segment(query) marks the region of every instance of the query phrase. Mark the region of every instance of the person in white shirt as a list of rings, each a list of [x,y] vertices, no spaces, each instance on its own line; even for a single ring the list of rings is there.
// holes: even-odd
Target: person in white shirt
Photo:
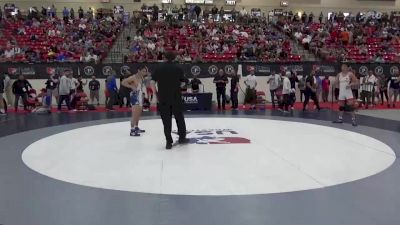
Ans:
[[[85,62],[91,62],[95,61],[93,62],[97,63],[99,58],[98,57],[98,56],[94,54],[92,49],[90,49],[87,55],[83,58]]]
[[[11,102],[13,101],[12,84],[11,79],[8,73],[5,73],[4,86],[4,91],[7,102],[8,105],[11,106]]]
[[[48,32],[48,36],[51,37],[55,36],[56,34],[56,33],[54,29],[50,29]]]
[[[299,39],[303,36],[301,32],[297,31],[296,31],[294,35],[296,39]]]
[[[246,86],[245,104],[251,104],[251,109],[255,109],[256,107],[256,103],[257,97],[256,95],[257,79],[255,75],[255,68],[253,67],[251,67],[250,72],[250,74],[246,77],[244,82]]]
[[[81,22],[78,26],[80,30],[85,30],[86,28],[86,24],[83,22]]]
[[[362,103],[365,107],[367,110],[370,104],[371,106],[371,101],[372,95],[374,91],[374,86],[376,85],[377,79],[373,73],[374,72],[370,70],[366,76],[362,78],[361,79],[361,97]]]
[[[241,16],[243,17],[247,15],[247,12],[245,8],[243,7],[241,11],[240,12],[240,16]]]
[[[275,108],[275,98],[276,92],[280,86],[281,80],[281,79],[280,75],[275,73],[276,72],[272,72],[270,77],[269,77],[267,82],[269,85],[271,97],[271,100],[273,108]]]
[[[4,51],[4,55],[6,59],[10,59],[14,57],[15,55],[14,49],[13,48],[9,48]]]
[[[147,45],[147,47],[148,49],[153,51],[155,48],[155,44],[153,42],[149,42]]]
[[[58,106],[58,110],[61,110],[61,104],[65,101],[66,104],[69,110],[71,109],[70,104],[70,95],[72,87],[71,80],[66,76],[66,72],[64,72],[61,77],[59,81],[59,97]]]
[[[290,71],[286,71],[282,76],[283,83],[282,90],[282,94],[283,98],[281,102],[280,109],[281,110],[283,109],[284,111],[282,112],[287,113],[288,113],[288,111],[290,103],[290,95],[293,91],[291,87],[291,83],[289,79],[289,76],[291,76],[291,72]],[[282,108],[284,107],[284,109]]]

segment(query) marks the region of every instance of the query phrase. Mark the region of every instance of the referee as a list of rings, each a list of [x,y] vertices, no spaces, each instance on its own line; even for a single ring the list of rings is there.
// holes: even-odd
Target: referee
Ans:
[[[154,93],[156,93],[159,105],[158,106],[160,114],[164,127],[164,132],[166,139],[166,149],[171,149],[173,141],[171,134],[172,120],[172,115],[174,115],[178,127],[179,143],[182,144],[187,143],[189,139],[186,139],[186,127],[183,112],[183,106],[181,92],[181,82],[184,78],[184,73],[182,69],[172,63],[175,58],[175,54],[171,52],[166,52],[165,55],[167,62],[157,67],[155,71],[152,75],[152,79],[154,82],[152,86]],[[157,90],[156,87],[156,83],[157,85]]]

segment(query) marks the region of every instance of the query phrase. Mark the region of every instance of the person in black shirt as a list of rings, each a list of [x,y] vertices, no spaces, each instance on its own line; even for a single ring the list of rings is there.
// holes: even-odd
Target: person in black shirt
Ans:
[[[94,103],[94,99],[98,100],[97,101],[97,105],[99,105],[99,97],[100,83],[96,78],[95,76],[92,76],[92,80],[89,83],[90,96],[90,100],[92,104]]]
[[[226,84],[229,82],[227,77],[224,73],[224,69],[220,69],[217,76],[216,75],[213,81],[216,85],[217,100],[218,106],[218,110],[221,110],[221,98],[222,100],[222,109],[225,110],[226,96]]]
[[[233,69],[232,73],[232,77],[230,82],[231,86],[230,93],[231,94],[232,108],[233,110],[237,110],[238,108],[238,100],[239,82],[239,76]]]
[[[173,114],[177,124],[179,138],[178,142],[182,144],[188,142],[188,139],[186,139],[186,126],[184,117],[183,112],[183,105],[181,91],[181,81],[184,77],[184,73],[182,69],[172,63],[175,58],[175,54],[171,52],[166,52],[165,55],[167,62],[160,65],[155,71],[152,76],[152,80],[154,80],[153,87],[153,92],[156,93],[159,104],[158,107],[160,114],[164,127],[164,132],[166,139],[166,149],[171,149],[173,141],[171,134],[172,120],[172,116]]]
[[[81,6],[80,6],[78,10],[78,15],[79,19],[82,19],[84,16],[84,12]]]
[[[187,93],[188,85],[189,83],[189,79],[184,75],[182,79],[181,80],[181,92],[183,93]]]
[[[391,103],[393,108],[395,108],[396,104],[396,102],[400,93],[400,74],[398,71],[397,74],[396,74],[390,78],[389,89],[389,102],[390,102],[388,106],[390,107],[390,103]]]
[[[199,93],[199,88],[202,83],[200,80],[200,79],[197,78],[197,76],[194,76],[194,77],[190,82],[191,87],[192,91],[192,93]]]
[[[57,90],[58,84],[58,80],[55,74],[52,74],[48,80],[47,80],[45,84],[46,86],[46,94],[50,101],[49,102],[50,107],[52,103],[53,95],[56,99],[57,102],[58,100],[58,88]]]
[[[15,96],[14,107],[15,107],[15,111],[18,111],[18,107],[19,99],[22,98],[24,106],[24,110],[27,110],[27,94],[29,89],[32,88],[32,85],[25,79],[23,75],[20,75],[18,79],[18,80],[15,81],[12,86],[12,91]]]
[[[6,105],[4,101],[5,85],[4,87],[5,81],[5,76],[4,74],[0,74],[0,115],[6,115],[5,108]]]
[[[299,83],[299,80],[295,71],[291,71],[291,77],[289,77],[289,78],[291,85],[292,90],[296,90],[296,83]],[[296,101],[296,93],[295,91],[290,93],[290,104],[292,111],[294,108],[294,104]]]
[[[319,103],[316,94],[316,89],[317,87],[315,75],[315,71],[312,71],[310,75],[306,78],[306,82],[305,99],[303,105],[303,111],[305,111],[311,97],[319,112],[320,108]]]

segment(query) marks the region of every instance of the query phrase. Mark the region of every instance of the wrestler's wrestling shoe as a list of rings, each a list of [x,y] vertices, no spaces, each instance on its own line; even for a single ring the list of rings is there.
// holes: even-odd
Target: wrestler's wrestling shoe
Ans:
[[[139,129],[141,128],[137,127],[133,129],[140,131],[138,132],[140,133],[145,133],[145,130]]]
[[[140,136],[140,130],[135,128],[136,129],[131,129],[130,134],[130,136],[137,136],[135,137]]]
[[[179,138],[178,143],[181,144],[188,144],[190,141],[190,139],[186,138]]]

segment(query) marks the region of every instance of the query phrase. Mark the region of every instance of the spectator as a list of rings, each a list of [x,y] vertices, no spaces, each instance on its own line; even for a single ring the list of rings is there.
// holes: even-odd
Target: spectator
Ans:
[[[13,96],[12,88],[12,84],[11,79],[8,73],[5,73],[4,76],[4,91],[8,106],[11,106],[12,102],[12,94]]]
[[[373,75],[373,71],[370,70],[366,76],[362,78],[361,87],[361,96],[362,102],[366,109],[371,105],[372,96],[374,87],[376,84],[377,80],[374,74]]]
[[[303,102],[303,96],[305,96],[306,84],[306,76],[301,76],[303,77],[299,80],[298,87],[300,91],[300,101]]]
[[[52,101],[53,95],[55,98],[57,103],[58,99],[58,91],[57,89],[59,81],[56,76],[55,74],[51,74],[49,79],[47,80],[45,84],[46,86],[46,92],[48,97],[49,103],[49,105],[52,105]]]
[[[69,19],[69,15],[70,17],[69,13],[70,13],[68,9],[65,7],[64,6],[63,13],[63,20],[67,23]]]
[[[7,46],[4,52],[4,56],[6,61],[10,61],[13,60],[13,59],[15,55],[15,52],[13,47],[12,49],[9,45],[8,48]]]
[[[269,85],[271,97],[271,102],[274,109],[275,107],[275,100],[276,92],[281,85],[281,79],[280,75],[274,72],[272,72],[270,77],[269,77],[267,82]]]
[[[94,55],[93,49],[89,49],[89,51],[85,57],[84,57],[82,61],[87,62],[97,63],[99,59],[97,55],[95,53]]]
[[[47,94],[47,93],[46,89],[41,89],[41,91],[37,97],[38,102],[36,106],[32,111],[32,113],[43,114],[47,114],[51,113],[50,95],[49,97]]]
[[[385,76],[384,74],[380,74],[382,75],[378,76],[378,82],[377,80],[378,86],[377,84],[378,90],[378,92],[380,96],[381,101],[381,105],[384,105],[384,98],[385,96],[386,100],[387,103],[389,107],[391,105],[389,105],[388,88],[388,80]]]
[[[388,104],[391,104],[394,109],[396,107],[396,103],[400,93],[400,73],[398,72],[393,76],[392,76],[389,82],[389,98],[390,100]],[[389,106],[390,108],[390,105]]]
[[[5,76],[4,74],[0,74],[0,116],[6,115],[5,107],[6,109],[6,107],[4,103],[4,98],[5,88],[4,83],[5,85]]]
[[[246,77],[244,82],[246,86],[245,104],[249,104],[251,105],[251,109],[256,109],[257,92],[256,90],[257,84],[257,80],[255,74],[255,69],[256,68],[252,67],[250,69],[250,74]]]
[[[82,78],[81,74],[80,76],[78,76],[76,89],[78,93],[79,92],[84,92],[84,86],[88,85],[87,84],[87,80],[83,81]]]
[[[67,77],[67,72],[63,72],[61,77],[59,81],[59,94],[58,109],[60,112],[62,103],[65,102],[66,106],[67,106],[68,110],[71,110],[70,102],[71,94],[71,90],[73,89],[72,85],[72,81],[71,79]]]
[[[116,102],[118,94],[118,90],[116,82],[115,71],[112,71],[106,80],[106,88],[109,95],[109,98],[106,105],[106,109],[112,111],[113,109],[114,111],[113,106]]]
[[[232,108],[233,110],[237,110],[238,108],[238,101],[239,83],[239,75],[233,70],[231,74],[232,75],[230,83],[231,83],[231,87],[230,91],[231,95]]]
[[[75,13],[73,8],[71,8],[69,12],[70,14],[70,19],[74,20],[75,18]]]
[[[20,75],[17,80],[13,82],[12,89],[13,93],[15,96],[14,105],[15,111],[19,111],[18,110],[19,99],[22,98],[23,103],[24,107],[24,110],[27,110],[27,94],[30,88],[31,90],[32,86],[28,81],[27,81],[23,75]]]
[[[292,71],[290,76],[289,78],[291,86],[292,92],[291,90],[290,97],[290,105],[292,110],[294,110],[294,104],[296,101],[296,83],[300,82],[299,81],[299,80],[295,71]]]
[[[291,72],[289,71],[287,71],[283,73],[282,78],[283,81],[281,82],[283,83],[282,88],[282,97],[283,97],[280,109],[284,109],[283,110],[284,113],[288,113],[288,109],[290,104],[290,94],[293,92],[291,86],[290,79],[287,77],[291,76]]]
[[[78,13],[79,20],[80,18],[81,20],[84,16],[84,12],[81,6],[79,6]]]
[[[303,105],[303,111],[305,111],[308,105],[310,98],[312,99],[318,110],[319,111],[320,109],[319,102],[316,94],[317,90],[317,86],[316,82],[317,82],[315,77],[316,73],[314,72],[313,72],[306,78],[306,82],[305,99]]]
[[[224,69],[220,69],[217,76],[216,75],[213,81],[216,85],[217,100],[218,106],[218,110],[221,110],[221,100],[222,102],[222,110],[225,110],[226,98],[226,84],[229,82],[227,77],[224,73]]]
[[[97,103],[98,106],[99,104],[99,97],[100,83],[96,78],[95,76],[92,76],[92,80],[89,82],[90,98],[91,104],[94,104],[94,99],[96,99]]]
[[[200,86],[202,83],[195,74],[193,78],[190,82],[190,86],[191,86],[192,93],[199,93],[200,89],[199,91]]]
[[[322,81],[322,98],[323,102],[328,102],[329,91],[330,89],[330,84],[329,75],[326,75],[324,79]]]
[[[323,19],[323,13],[321,12],[319,16],[319,20],[320,24],[322,23]]]
[[[359,90],[360,86],[359,81],[360,80],[359,76],[354,69],[351,69],[353,73],[354,74],[356,79],[357,79],[355,83],[357,84],[353,85],[351,86],[353,87],[351,87],[353,95],[356,100],[359,99]]]

